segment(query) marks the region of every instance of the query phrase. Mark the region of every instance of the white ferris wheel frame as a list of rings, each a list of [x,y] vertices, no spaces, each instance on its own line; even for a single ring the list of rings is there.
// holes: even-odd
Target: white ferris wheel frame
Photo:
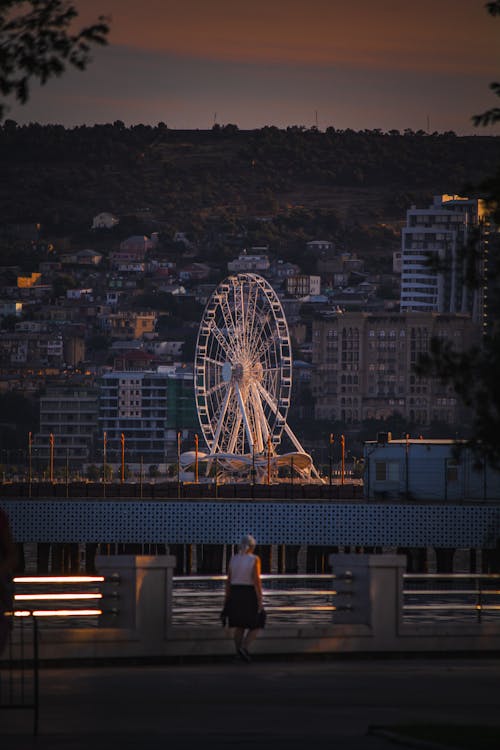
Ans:
[[[283,431],[290,439],[298,455],[309,459],[311,470],[317,475],[310,459],[287,423],[292,384],[292,362],[290,336],[282,305],[272,286],[261,276],[251,273],[242,273],[227,277],[218,286],[206,304],[198,332],[195,356],[195,400],[201,430],[209,451],[206,459],[222,458],[230,464],[230,457],[234,457],[234,464],[244,457],[253,461],[271,453],[276,457],[276,447],[280,444]]]

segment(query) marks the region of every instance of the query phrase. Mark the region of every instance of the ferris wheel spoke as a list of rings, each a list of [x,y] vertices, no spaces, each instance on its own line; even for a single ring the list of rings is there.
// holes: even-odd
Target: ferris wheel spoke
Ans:
[[[226,338],[222,332],[214,322],[212,324],[210,329],[228,359],[232,351],[232,347],[230,343]]]
[[[216,393],[222,388],[226,387],[228,385],[225,381],[221,381],[208,389],[205,394],[207,398],[210,397]]]
[[[219,360],[211,357],[206,356],[202,358],[204,362],[207,363],[211,364],[215,366],[221,367],[224,365],[224,361]]]
[[[263,367],[262,369],[262,373],[264,374],[268,373],[272,375],[278,374],[282,368],[278,365],[277,365],[273,367]]]
[[[253,341],[250,347],[251,355],[256,356],[261,346],[267,342],[273,343],[273,336],[270,335],[270,327],[271,315],[269,311],[263,315],[262,313],[258,313],[255,320],[256,324],[253,328]]]
[[[256,360],[261,361],[262,359],[267,353],[275,343],[275,340],[272,338],[263,339],[261,344],[255,351],[254,355]]]
[[[257,383],[257,387],[260,393],[266,402],[270,407],[276,414],[276,416],[282,416],[279,411],[278,403],[274,397],[261,383]]]
[[[257,285],[250,286],[247,300],[246,323],[246,343],[249,350],[251,349],[251,342],[253,339],[255,322],[257,311],[257,305],[259,294],[259,289]]]
[[[220,309],[223,317],[226,330],[229,337],[235,337],[235,322],[231,313],[228,301],[226,296],[223,296],[220,302]]]

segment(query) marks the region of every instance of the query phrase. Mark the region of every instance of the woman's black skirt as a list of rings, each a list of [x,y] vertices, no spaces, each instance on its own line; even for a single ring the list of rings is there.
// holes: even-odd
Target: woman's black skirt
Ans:
[[[253,585],[231,585],[229,597],[226,607],[229,627],[238,627],[248,629],[262,628],[262,624],[259,622],[258,603],[256,592]]]

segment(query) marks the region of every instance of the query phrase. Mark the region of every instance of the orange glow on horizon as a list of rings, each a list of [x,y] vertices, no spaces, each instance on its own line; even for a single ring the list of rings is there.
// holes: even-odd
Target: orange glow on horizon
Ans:
[[[256,0],[251,4],[235,4],[226,0],[187,0],[173,8],[162,0],[148,0],[141,4],[127,0],[87,0],[80,10],[83,19],[89,21],[103,13],[111,16],[110,44],[131,49],[230,62],[299,64],[304,65],[346,65],[359,68],[365,66],[403,69],[453,71],[462,70],[494,75],[497,63],[497,28],[484,9],[467,0],[420,0],[419,4],[403,3],[398,0],[387,0],[383,3],[372,0],[362,0],[350,5],[340,0],[310,0],[306,5],[300,0]]]

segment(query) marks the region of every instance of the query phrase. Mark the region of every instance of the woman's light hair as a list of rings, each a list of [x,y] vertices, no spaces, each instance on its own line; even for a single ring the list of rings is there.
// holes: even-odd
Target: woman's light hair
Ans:
[[[245,552],[250,549],[254,549],[256,546],[256,541],[252,535],[249,534],[242,536],[239,546],[240,551]]]

